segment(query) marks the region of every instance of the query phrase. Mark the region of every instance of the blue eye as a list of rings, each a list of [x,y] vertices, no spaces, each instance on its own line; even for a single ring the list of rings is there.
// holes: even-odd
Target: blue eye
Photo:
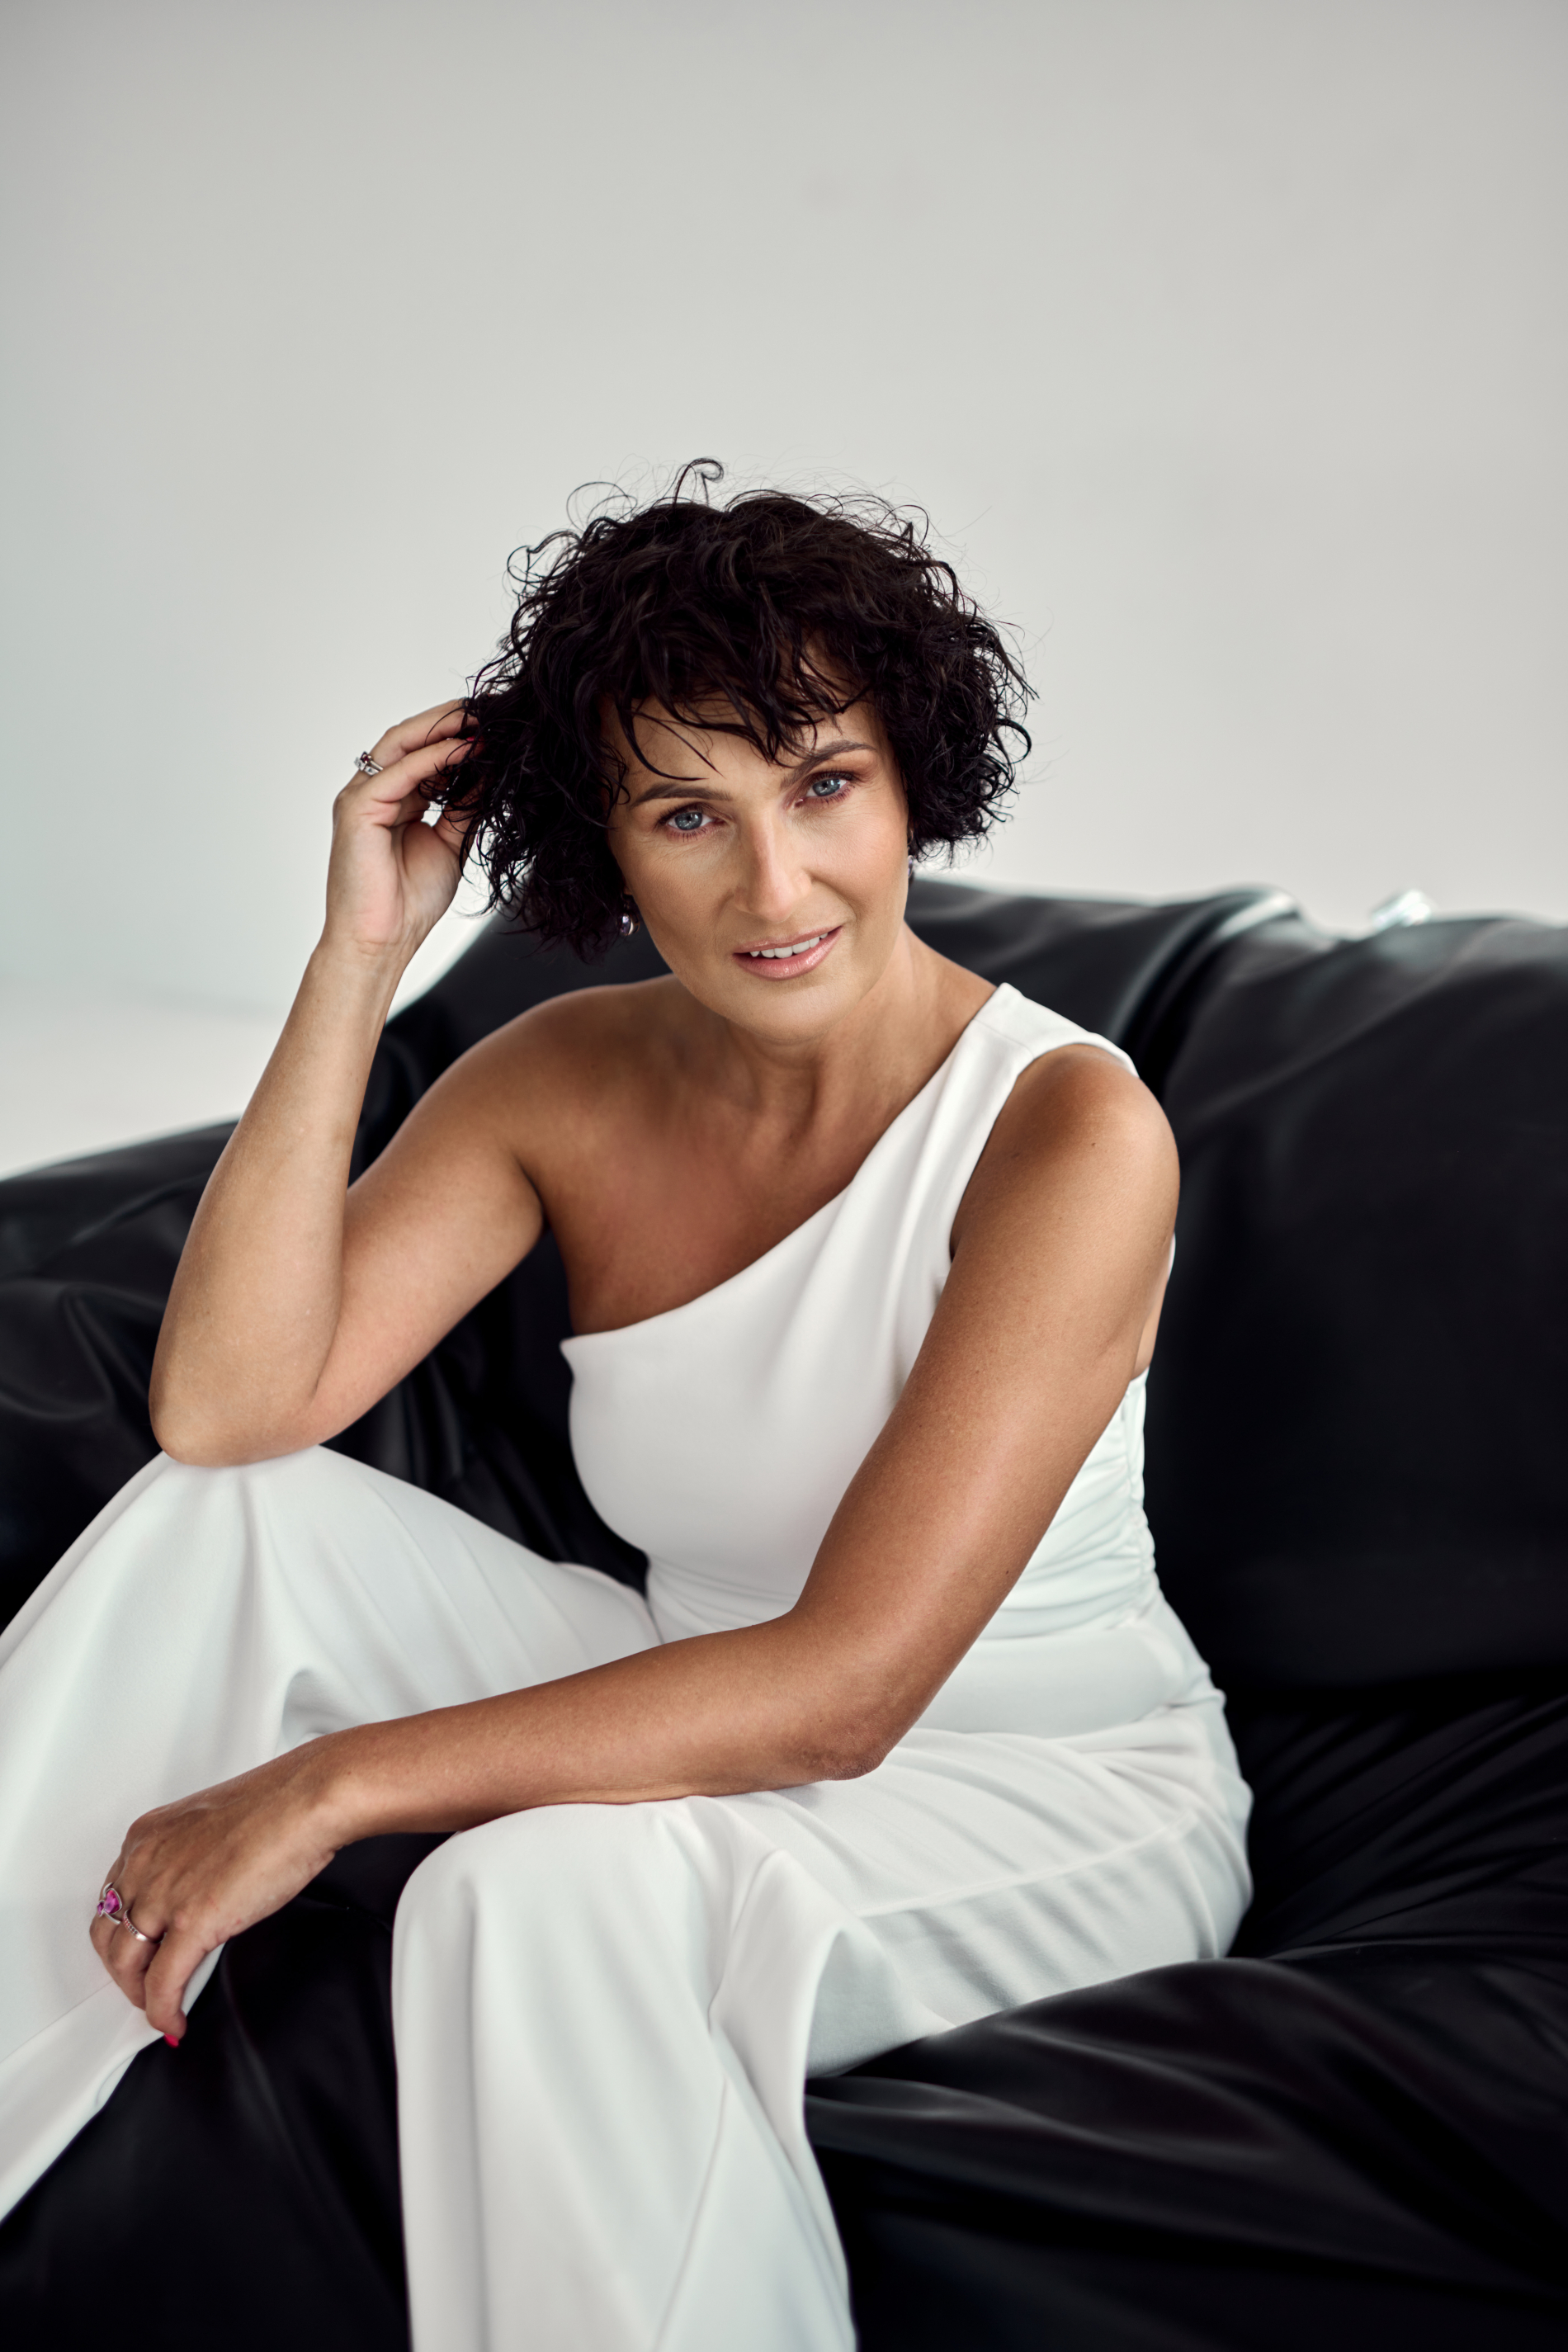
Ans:
[[[826,774],[813,779],[807,789],[810,795],[819,799],[828,799],[841,796],[847,788],[848,779],[839,774]]]
[[[700,808],[689,807],[678,811],[671,815],[668,821],[670,829],[680,833],[690,834],[701,828],[704,821],[704,814]]]

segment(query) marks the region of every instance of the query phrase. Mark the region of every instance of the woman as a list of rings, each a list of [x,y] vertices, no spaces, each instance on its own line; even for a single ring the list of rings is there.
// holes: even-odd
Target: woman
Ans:
[[[324,929],[276,1054],[207,1190],[180,1265],[153,1370],[153,1423],[164,1452],[102,1514],[6,1633],[1,1879],[10,1907],[1,2104],[7,2203],[48,2163],[155,2033],[177,2042],[216,1948],[294,1895],[345,1843],[391,1830],[453,1832],[410,1879],[397,1916],[394,1992],[412,2326],[421,2352],[502,2345],[805,2352],[852,2343],[843,2261],[801,2121],[804,2078],[1040,1994],[1226,1949],[1247,1897],[1244,1792],[1211,1681],[1157,1588],[1141,1502],[1142,1399],[1172,1245],[1177,1169],[1163,1118],[1117,1049],[935,955],[903,925],[910,863],[984,829],[1007,782],[1021,682],[995,632],[896,517],[763,493],[718,506],[675,495],[562,537],[527,579],[508,646],[468,698],[390,730],[337,802]],[[318,1448],[384,1393],[550,1227],[571,1287],[574,1451],[591,1499],[649,1559],[647,1601],[589,1570],[547,1563],[426,1495]],[[568,995],[528,1013],[458,1062],[352,1188],[348,1160],[369,1062],[400,974],[451,897],[466,854],[528,924],[583,947],[643,921],[670,976]]]

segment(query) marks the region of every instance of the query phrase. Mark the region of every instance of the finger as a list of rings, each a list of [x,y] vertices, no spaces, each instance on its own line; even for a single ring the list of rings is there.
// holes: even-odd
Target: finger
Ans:
[[[460,698],[434,706],[386,730],[374,748],[372,757],[384,767],[415,749],[458,733],[464,723],[465,702]]]
[[[406,752],[390,773],[401,780],[405,773],[415,777],[380,821],[397,829],[427,822],[432,809],[441,809],[456,796],[456,774],[471,748],[466,743],[435,743],[420,752]],[[439,823],[439,817],[430,822],[430,831]],[[461,821],[461,812],[456,812],[453,821]]]
[[[437,779],[458,766],[469,749],[468,742],[443,739],[404,753],[373,778],[356,774],[339,794],[339,805],[347,812],[367,814],[384,825],[416,821],[432,798],[441,797],[439,789],[432,789]]]
[[[155,1942],[142,1942],[109,1920],[94,1920],[90,1937],[107,1971],[126,1998],[138,2007],[143,2006],[143,1979],[159,1948]]]
[[[463,760],[475,746],[471,738],[458,744],[434,777],[419,788],[428,830],[457,861],[459,868],[464,867],[479,822],[479,815],[470,804],[466,806],[458,774]]]
[[[444,812],[432,824],[428,829],[461,864],[466,862],[468,845],[477,819],[464,820]]]
[[[183,2036],[188,2021],[182,2003],[192,1976],[216,1943],[195,1927],[175,1926],[165,1937],[145,1978],[143,2004],[149,2022],[172,2041],[178,2042]]]
[[[89,1937],[95,1951],[106,1969],[112,1975],[110,1958],[115,1930],[115,1921],[95,1906],[89,1921]],[[103,1883],[104,1886],[113,1886],[118,1892],[126,1860],[125,1851],[122,1844]]]
[[[159,1949],[163,1925],[154,1913],[145,1926],[142,1917],[134,1919],[140,1933],[133,1934],[123,1923],[113,1934],[110,1945],[110,1970],[129,1998],[140,2002],[142,1983]]]
[[[346,788],[351,793],[370,792],[374,797],[374,788],[395,791],[405,789],[409,775],[430,773],[447,762],[456,763],[465,757],[477,739],[448,733],[389,754],[380,764],[380,772],[372,776],[358,769]]]
[[[465,761],[476,747],[476,738],[466,738],[447,744],[444,748],[444,755],[428,783],[423,788],[427,801],[440,802],[454,790],[458,773]]]

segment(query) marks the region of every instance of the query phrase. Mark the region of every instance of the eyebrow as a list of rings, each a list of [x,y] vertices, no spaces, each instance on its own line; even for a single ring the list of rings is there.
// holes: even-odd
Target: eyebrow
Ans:
[[[635,809],[658,800],[722,800],[728,795],[695,779],[689,782],[666,777],[635,796],[630,804]],[[847,752],[874,751],[875,745],[854,739],[838,739],[814,748],[810,754],[795,764],[793,774],[796,777]]]

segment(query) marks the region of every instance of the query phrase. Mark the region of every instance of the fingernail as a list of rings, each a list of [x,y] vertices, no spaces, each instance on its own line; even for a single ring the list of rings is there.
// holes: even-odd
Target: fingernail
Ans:
[[[165,2032],[163,2039],[170,2047],[178,2049],[179,2044],[177,2038],[172,2034]]]

